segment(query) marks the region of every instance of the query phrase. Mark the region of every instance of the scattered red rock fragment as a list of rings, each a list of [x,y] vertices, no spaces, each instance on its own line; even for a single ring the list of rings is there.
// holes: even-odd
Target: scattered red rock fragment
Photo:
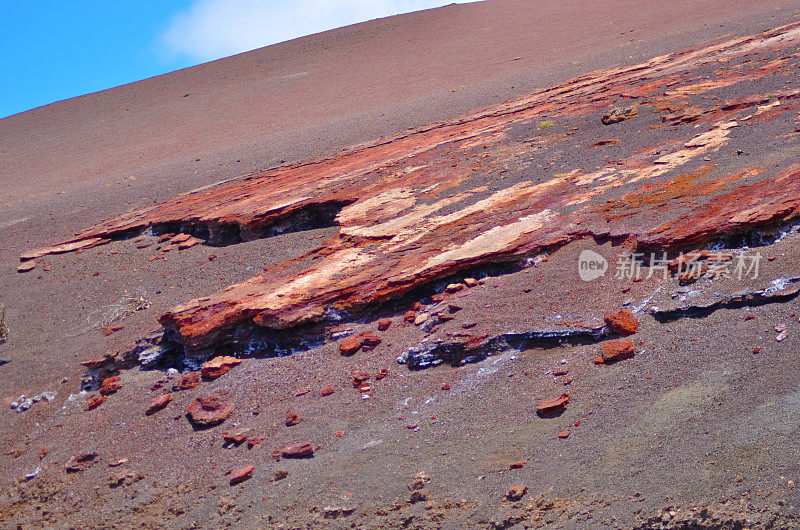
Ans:
[[[515,469],[522,469],[526,465],[526,461],[521,460],[511,464],[508,468],[512,470]]]
[[[541,416],[552,416],[561,413],[569,402],[569,395],[565,393],[558,396],[558,397],[542,401],[536,405],[537,414]]]
[[[413,324],[415,321],[417,317],[417,315],[416,311],[410,310],[405,313],[403,318],[405,322]]]
[[[611,363],[626,359],[634,356],[635,352],[635,346],[631,339],[623,339],[621,340],[611,340],[604,343],[601,347],[601,363]]]
[[[604,147],[605,146],[620,143],[620,141],[621,140],[612,138],[612,139],[601,140],[590,145],[589,147],[592,148]]]
[[[115,393],[124,386],[124,382],[122,382],[120,376],[111,376],[113,377],[108,377],[103,380],[100,390],[101,395],[106,396],[111,395]]]
[[[113,356],[107,354],[96,358],[89,360],[81,362],[81,366],[92,369],[100,368],[102,366],[113,361]]]
[[[232,400],[227,399],[227,391],[216,390],[209,395],[199,397],[188,406],[186,410],[190,420],[193,424],[202,427],[212,426],[221,423],[229,417],[235,411],[235,405]]]
[[[388,369],[384,368],[379,370],[375,377],[376,380],[381,380],[386,377],[387,377],[389,372]]]
[[[302,418],[298,413],[291,411],[287,411],[285,421],[285,426],[293,426],[298,424],[301,422]]]
[[[448,311],[451,313],[456,313],[464,308],[460,305],[454,303],[450,303],[449,305],[448,303]]]
[[[380,320],[377,322],[377,327],[379,331],[384,331],[388,330],[392,323],[390,319],[389,318],[385,318]]]
[[[245,428],[241,429],[238,429],[234,431],[223,431],[223,441],[225,445],[235,445],[237,446],[242,444],[248,440],[250,432],[252,432],[252,428]]]
[[[297,442],[287,445],[280,451],[280,455],[286,458],[307,458],[313,456],[314,452],[314,449],[311,443],[305,441],[303,442]]]
[[[216,379],[220,377],[242,362],[240,359],[230,356],[218,356],[208,361],[201,366],[201,374],[208,379]]]
[[[22,262],[42,257],[51,254],[59,254],[84,250],[108,243],[111,239],[96,237],[76,241],[68,242],[49,247],[40,248],[21,254],[19,258]]]
[[[98,459],[98,454],[94,452],[90,452],[88,453],[82,453],[74,455],[70,459],[65,465],[65,469],[68,473],[81,472],[85,471],[91,467]]]
[[[363,337],[359,334],[345,338],[341,341],[339,348],[342,355],[349,356],[355,354],[364,344]]]
[[[129,470],[123,468],[120,472],[112,475],[107,478],[107,483],[110,488],[115,488],[129,484],[133,483],[142,478],[142,476],[135,473]]]
[[[362,348],[366,351],[372,350],[382,342],[381,338],[373,334],[372,334],[371,330],[369,330],[363,334],[361,338],[362,342]]]
[[[287,470],[279,469],[274,472],[272,480],[275,481],[283,480],[289,476],[289,472]]]
[[[557,437],[560,439],[565,439],[569,437],[571,433],[570,431],[562,431],[557,434]]]
[[[31,261],[24,263],[20,264],[17,268],[17,272],[20,273],[28,272],[36,268],[37,264],[37,263],[33,261]]]
[[[252,449],[252,448],[257,446],[266,438],[259,436],[254,437],[248,435],[247,438],[247,445],[248,449]]]
[[[193,247],[199,244],[203,241],[194,237],[190,237],[190,238],[182,242],[177,245],[178,250],[185,250]]]
[[[615,332],[621,335],[625,336],[633,334],[637,332],[639,323],[637,319],[629,309],[622,309],[616,313],[605,315],[604,318],[605,323]]]
[[[480,283],[474,278],[465,278],[463,281],[464,285],[465,285],[470,288],[477,286]]]
[[[430,493],[426,490],[421,489],[417,490],[413,490],[410,495],[408,502],[412,504],[419,502],[429,501],[430,497]]]
[[[151,400],[146,409],[145,412],[146,415],[151,415],[163,409],[173,400],[173,396],[169,393],[165,393]]]
[[[604,125],[608,125],[624,121],[638,115],[637,107],[631,106],[630,107],[620,108],[615,108],[601,117],[601,121]]]
[[[88,401],[85,407],[84,406],[84,411],[89,411],[93,410],[97,408],[105,402],[109,397],[102,395],[93,395]]]
[[[235,469],[229,472],[230,476],[229,482],[231,486],[236,485],[240,483],[250,479],[254,475],[255,467],[253,466],[247,466],[247,467]]]
[[[506,492],[505,497],[508,500],[514,502],[521,500],[528,492],[528,487],[523,485],[515,485]]]
[[[426,484],[430,482],[430,477],[424,472],[418,472],[414,477],[412,481],[408,484],[408,488],[410,491],[421,490],[425,488]]]
[[[368,373],[360,371],[354,371],[351,373],[352,379],[352,384],[354,388],[359,388],[362,384],[370,379],[370,375]]]
[[[738,110],[768,103],[770,99],[765,95],[749,95],[727,100],[726,99],[721,108],[722,110],[727,111]]]
[[[446,292],[451,294],[460,291],[465,288],[465,284],[461,283],[452,283],[448,285],[447,284],[445,291]]]
[[[683,123],[692,123],[696,121],[705,114],[705,111],[701,108],[694,106],[690,106],[678,112],[662,116],[662,123],[665,123],[669,125],[677,125]]]
[[[335,393],[335,389],[332,385],[328,385],[319,390],[319,394],[320,396],[325,397],[331,395]]]
[[[200,377],[198,373],[194,371],[190,371],[192,372],[187,372],[181,375],[177,382],[175,386],[181,390],[185,390],[193,388],[197,386],[200,382]]]
[[[106,336],[110,336],[112,334],[122,330],[126,327],[125,326],[121,324],[116,324],[118,325],[105,326],[101,327],[101,329],[102,333]]]
[[[170,238],[170,243],[177,244],[184,242],[188,240],[192,237],[190,234],[182,233],[180,233]]]

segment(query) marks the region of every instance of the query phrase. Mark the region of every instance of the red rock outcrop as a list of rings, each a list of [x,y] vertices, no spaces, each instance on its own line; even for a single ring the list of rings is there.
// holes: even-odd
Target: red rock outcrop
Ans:
[[[654,58],[642,64],[595,72],[519,99],[323,158],[272,169],[254,176],[201,189],[100,224],[59,245],[24,253],[23,260],[86,248],[147,228],[166,231],[177,224],[212,246],[269,237],[275,224],[297,222],[303,212],[339,227],[338,235],[312,251],[313,263],[266,272],[214,294],[178,305],[159,319],[189,354],[203,358],[224,347],[233,329],[280,330],[324,320],[331,310],[353,313],[470,269],[519,260],[582,238],[631,241],[642,251],[680,250],[753,229],[778,226],[800,217],[800,165],[788,144],[795,129],[798,90],[762,91],[758,82],[782,75],[787,84],[796,82],[797,56],[784,54],[771,60],[749,61],[748,55],[792,49],[800,42],[800,25],[794,24],[761,34]],[[595,144],[593,151],[616,150],[598,166],[553,168],[539,152],[552,147],[568,152],[574,128],[561,130],[551,125],[580,118],[605,123],[604,129],[621,138],[623,128],[639,120],[642,139]],[[782,124],[784,136],[769,145],[771,165],[741,165],[722,171],[710,157],[733,152],[731,138],[750,134],[762,119]],[[759,93],[715,105],[697,95],[734,87]],[[648,105],[665,118],[664,122],[638,110]],[[725,66],[725,76],[707,76],[706,70]],[[633,105],[619,107],[623,99],[636,100]],[[464,287],[453,283],[451,293]]]
[[[188,406],[186,410],[190,420],[193,424],[202,427],[212,426],[221,423],[229,417],[235,411],[235,405],[232,400],[227,399],[227,392],[218,390],[214,390],[210,395],[199,397]]]

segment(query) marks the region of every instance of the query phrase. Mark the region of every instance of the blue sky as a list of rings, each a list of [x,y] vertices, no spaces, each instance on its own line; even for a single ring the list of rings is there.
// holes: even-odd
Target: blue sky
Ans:
[[[450,4],[453,0],[142,0],[134,2],[128,0],[102,1],[4,0],[0,20],[0,118],[56,101],[120,85],[207,61],[297,37],[370,19]]]

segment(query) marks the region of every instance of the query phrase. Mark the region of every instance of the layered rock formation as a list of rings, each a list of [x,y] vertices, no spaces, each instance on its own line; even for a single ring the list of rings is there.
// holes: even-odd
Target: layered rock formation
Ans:
[[[200,359],[223,352],[267,353],[277,339],[295,340],[302,334],[319,335],[320,324],[356,318],[364,311],[420,288],[433,295],[451,280],[485,273],[487,268],[518,270],[528,260],[582,238],[623,243],[633,250],[673,252],[704,246],[729,247],[754,240],[767,241],[800,215],[800,163],[796,162],[800,92],[797,83],[799,23],[762,34],[659,57],[635,66],[596,72],[510,102],[333,155],[197,190],[91,227],[67,242],[23,254],[22,261],[50,254],[78,250],[139,234],[189,234],[213,246],[229,245],[304,229],[336,225],[339,233],[306,255],[263,271],[249,280],[172,308],[160,318],[171,340],[179,343],[190,357]]]

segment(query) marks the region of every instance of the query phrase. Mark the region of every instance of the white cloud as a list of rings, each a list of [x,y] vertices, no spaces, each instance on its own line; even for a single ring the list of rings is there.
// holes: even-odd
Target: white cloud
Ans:
[[[185,11],[175,16],[160,38],[168,54],[188,57],[196,60],[207,61],[322,31],[372,19],[450,4],[453,0],[219,0],[198,0]]]

